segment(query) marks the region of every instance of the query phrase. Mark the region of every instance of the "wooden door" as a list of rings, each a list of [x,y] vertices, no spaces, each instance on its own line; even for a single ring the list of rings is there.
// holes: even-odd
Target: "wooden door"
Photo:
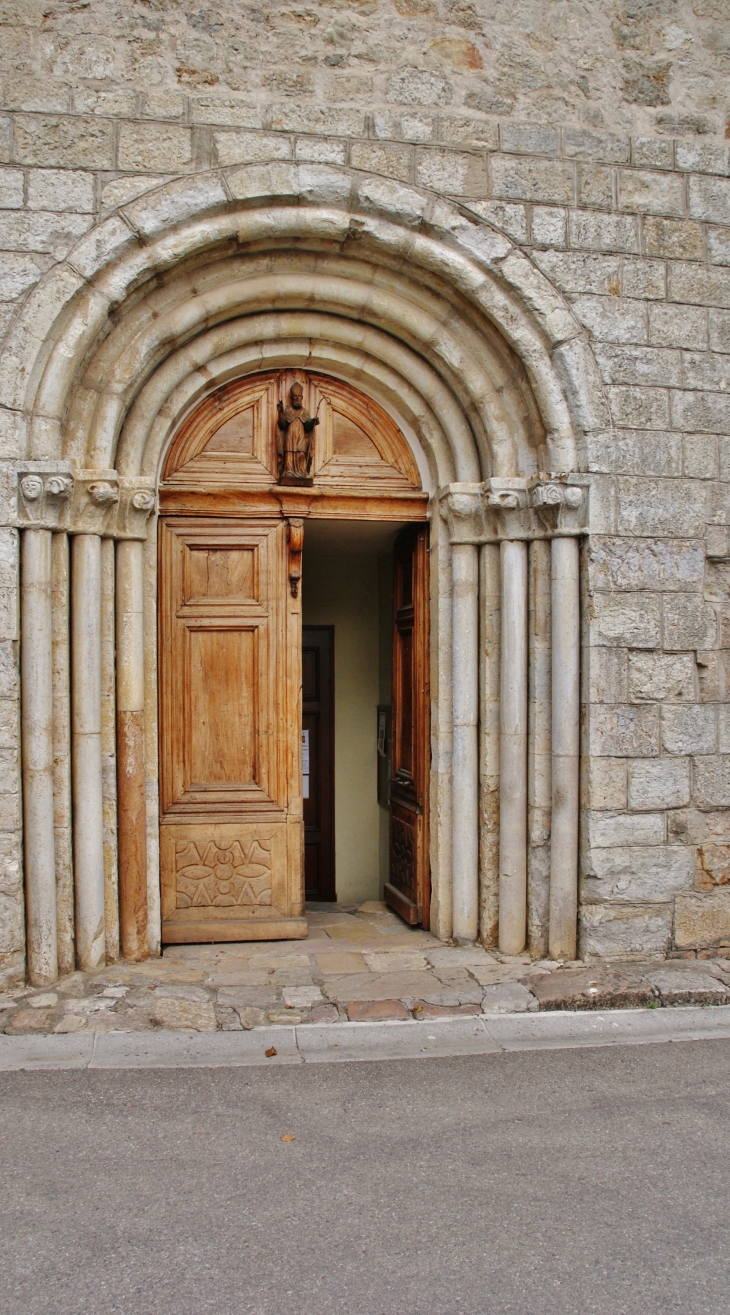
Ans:
[[[171,517],[159,523],[160,590],[159,609],[162,942],[168,943],[305,937],[302,870],[303,832],[300,757],[300,601],[289,586],[289,527],[283,518],[239,520]]]
[[[410,924],[429,927],[430,887],[428,848],[427,793],[429,765],[428,561],[427,551],[428,526],[423,524],[402,530],[394,546],[393,583],[393,656],[391,734],[390,840],[389,879],[384,888],[385,901]]]
[[[302,626],[302,712],[303,806],[305,830],[305,888],[307,901],[335,901],[334,772],[334,626]]]

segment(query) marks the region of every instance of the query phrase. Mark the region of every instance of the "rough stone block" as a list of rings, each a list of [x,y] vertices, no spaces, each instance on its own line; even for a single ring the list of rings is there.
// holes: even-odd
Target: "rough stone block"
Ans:
[[[702,542],[659,539],[620,539],[597,536],[590,542],[588,562],[589,579],[593,588],[600,590],[662,590],[688,590],[702,587],[704,575],[704,551]]]
[[[527,216],[525,207],[517,204],[509,204],[499,201],[476,200],[471,208],[489,223],[500,229],[518,242],[527,242]]]
[[[620,292],[620,262],[617,257],[552,251],[539,251],[534,254],[535,263],[563,292],[596,294],[602,297],[610,295],[618,296]],[[523,237],[514,233],[518,240],[526,240],[526,229]]]
[[[366,137],[366,116],[362,111],[353,109],[309,107],[305,106],[298,107],[281,104],[274,107],[271,117],[271,128],[276,131],[284,131],[329,136]]]
[[[698,870],[696,884],[698,890],[711,890],[721,886],[730,884],[730,844],[718,844],[710,842],[699,846],[698,853]]]
[[[434,105],[441,106],[450,104],[453,98],[453,87],[446,74],[433,70],[426,70],[411,68],[405,68],[393,76],[388,83],[386,91],[386,98],[389,102],[407,105],[428,106]]]
[[[621,810],[627,806],[627,765],[624,759],[585,757],[582,764],[581,799],[581,806],[592,810],[607,809]]]
[[[256,163],[271,160],[288,160],[292,158],[292,144],[290,138],[282,135],[229,131],[214,131],[213,139],[217,154],[218,162],[223,166],[246,163]]]
[[[617,527],[620,533],[640,536],[675,535],[687,538],[703,536],[707,512],[706,488],[702,482],[687,480],[660,481],[629,477],[617,479]],[[657,556],[678,582],[676,567],[680,564],[696,581],[697,567],[694,550],[682,545],[677,549],[669,545],[657,546]]]
[[[678,260],[702,260],[704,256],[704,242],[702,226],[697,222],[664,218],[652,218],[646,217],[643,226],[646,255]]]
[[[347,144],[343,141],[323,140],[316,138],[299,137],[295,145],[295,161],[302,162],[341,165],[345,165],[347,158]]]
[[[142,112],[145,117],[160,119],[181,119],[186,113],[186,98],[181,93],[166,91],[158,91],[145,94],[142,101]]]
[[[447,145],[456,147],[483,148],[494,150],[498,149],[498,128],[496,124],[465,117],[442,116],[439,121],[439,140]]]
[[[147,123],[124,123],[120,125],[118,155],[119,167],[125,169],[143,169],[175,171],[188,167],[192,161],[192,129],[179,125],[151,122]]]
[[[261,107],[236,97],[210,95],[190,97],[190,113],[192,122],[232,127],[241,127],[251,129],[259,129],[263,127],[263,119]]]
[[[659,712],[656,708],[645,706],[624,706],[596,705],[591,708],[589,720],[589,750],[592,755],[613,757],[620,756],[642,758],[657,757],[659,750]]]
[[[714,608],[697,595],[676,593],[666,595],[664,599],[664,649],[671,651],[679,651],[691,649],[710,649],[717,646],[717,615]]]
[[[687,755],[692,754],[714,754],[717,750],[717,720],[715,706],[665,706],[662,710],[662,744],[665,751],[671,754]]]
[[[623,169],[618,170],[619,185],[619,208],[624,211],[638,212],[662,215],[681,216],[684,212],[684,180],[676,174]]]
[[[724,756],[712,757],[697,757],[693,764],[693,782],[692,793],[693,801],[700,807],[730,807],[730,758]]]
[[[566,242],[567,220],[567,213],[563,208],[545,207],[534,207],[532,221],[532,239],[535,244],[550,246],[564,246]]]
[[[93,176],[85,172],[68,170],[30,170],[28,177],[28,206],[31,210],[89,212],[93,211],[95,207]],[[4,175],[0,174],[0,183]]]
[[[698,141],[678,140],[675,146],[675,163],[678,170],[694,173],[703,173],[721,175],[730,175],[730,146]]]
[[[668,814],[668,831],[671,843],[682,843],[690,845],[714,844],[726,847],[730,844],[730,811],[723,809],[719,811],[701,811],[696,808],[683,808]]]
[[[600,902],[663,903],[669,901],[680,892],[690,890],[694,881],[695,858],[691,848],[684,846],[633,846],[591,849],[584,857],[585,873],[582,884],[583,898]]]
[[[41,277],[44,269],[43,258],[33,254],[23,255],[9,252],[0,254],[0,301],[12,301],[21,296],[37,283]]]
[[[481,1011],[485,1014],[499,1014],[521,1012],[537,1012],[538,1004],[533,994],[525,985],[514,982],[488,985],[484,992]]]
[[[721,889],[707,894],[682,894],[677,897],[675,905],[675,943],[678,948],[706,948],[730,945],[730,890]]]
[[[707,313],[704,309],[684,306],[680,307],[660,303],[652,305],[648,308],[649,322],[649,342],[658,346],[676,347],[702,350],[708,346],[708,336]]]
[[[703,267],[687,262],[676,262],[668,266],[668,297],[670,301],[721,308],[730,307],[730,271],[715,266]]]
[[[24,176],[22,170],[12,169],[1,169],[0,174],[0,209],[22,209],[24,204]]]
[[[587,678],[589,689],[588,696],[590,703],[626,703],[628,699],[627,666],[627,655],[625,649],[594,647],[589,650]]]
[[[545,125],[507,123],[500,125],[500,142],[502,151],[520,154],[553,156],[558,154],[560,145],[559,133],[555,128]]]
[[[689,760],[640,760],[628,763],[628,802],[631,809],[642,810],[678,808],[688,804],[690,796],[690,781]]]
[[[663,813],[618,814],[609,812],[587,813],[585,820],[589,845],[592,849],[631,845],[663,845],[666,838],[666,821]]]
[[[663,348],[615,345],[598,345],[595,350],[602,377],[606,382],[614,384],[634,384],[644,386],[659,386],[678,387],[682,377],[682,364],[679,352]]]
[[[695,702],[697,694],[697,683],[694,656],[688,653],[678,654],[669,654],[638,652],[629,655],[629,687],[631,700],[639,702]]]
[[[373,116],[374,136],[379,139],[391,139],[423,144],[436,141],[438,131],[438,121],[435,115],[427,114],[415,110],[402,112],[384,111],[376,111]],[[495,137],[498,137],[496,125],[494,129]]]
[[[613,418],[617,425],[632,428],[643,427],[651,429],[665,429],[669,427],[669,401],[667,393],[659,389],[619,386],[613,386],[607,390]]]
[[[672,910],[670,905],[607,906],[583,904],[579,916],[579,940],[581,957],[588,961],[600,959],[643,959],[651,955],[664,956],[672,943]]]
[[[708,316],[709,330],[709,345],[712,350],[726,353],[730,352],[730,313],[719,311],[710,311]]]
[[[713,263],[721,265],[730,265],[730,227],[722,228],[708,228],[707,234],[708,254],[709,260]]]
[[[62,260],[78,238],[88,230],[93,221],[88,214],[65,214],[61,215],[38,211],[32,212],[0,211],[0,249],[48,253],[58,260]]]
[[[413,163],[413,155],[412,148],[408,146],[370,142],[352,143],[350,159],[354,167],[396,178],[407,180],[411,178]]]
[[[515,156],[494,154],[490,158],[491,189],[494,196],[509,200],[521,200],[570,205],[574,200],[574,166],[565,162],[535,159]]]
[[[623,261],[622,282],[622,292],[625,297],[644,299],[648,301],[657,300],[662,301],[666,295],[666,269],[663,261],[646,259],[644,260],[627,260]]]
[[[113,164],[113,126],[110,121],[99,119],[37,115],[19,115],[15,122],[14,151],[15,161],[22,164],[54,167],[85,168],[110,168]]]
[[[591,644],[635,648],[653,649],[659,647],[661,634],[660,599],[652,594],[627,592],[618,594],[606,593],[597,593],[590,599],[587,616]]]
[[[688,209],[691,217],[711,223],[726,224],[730,222],[730,179],[712,177],[694,176],[688,179]]]
[[[629,160],[629,138],[617,134],[593,132],[587,129],[573,128],[566,128],[564,132],[564,152],[566,156],[578,159],[594,159],[609,163],[623,163]]]
[[[643,138],[639,137],[632,140],[631,162],[634,166],[658,169],[672,169],[674,165],[674,156],[673,143],[656,138]]]
[[[631,216],[609,215],[578,211],[570,215],[570,240],[573,248],[631,254],[640,254],[638,221]]]
[[[473,197],[485,197],[488,193],[486,166],[481,156],[465,152],[443,151],[433,148],[429,149],[419,148],[416,153],[416,179],[419,184],[440,193]]]
[[[400,1020],[411,1019],[411,1014],[405,1005],[398,1000],[377,1000],[379,1001],[356,1002],[348,1005],[347,1010],[348,1017],[351,1022],[366,1022]]]
[[[706,434],[691,434],[683,437],[682,443],[683,451],[683,472],[686,477],[697,479],[709,479],[714,480],[718,478],[719,463],[718,440],[715,436]]]
[[[587,327],[595,338],[601,341],[619,343],[645,343],[647,338],[647,320],[646,309],[640,301],[619,300],[613,297],[582,296],[575,299],[573,303],[573,310],[578,319]]]
[[[613,201],[613,170],[601,165],[579,165],[577,172],[577,201],[579,206],[594,209],[610,209]]]
[[[718,393],[696,391],[686,392],[674,390],[671,399],[673,426],[681,430],[697,430],[721,434],[730,434],[730,406],[726,395]]]
[[[651,476],[677,476],[682,474],[682,441],[679,435],[652,431],[645,433],[638,431],[620,431],[615,433],[587,435],[585,440],[589,471],[600,471]]]

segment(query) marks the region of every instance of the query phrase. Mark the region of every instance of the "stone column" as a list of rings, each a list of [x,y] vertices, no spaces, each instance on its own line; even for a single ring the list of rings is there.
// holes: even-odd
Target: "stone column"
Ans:
[[[74,885],[73,876],[72,831],[70,671],[70,583],[69,540],[65,531],[53,535],[52,558],[53,692],[53,724],[56,880],[58,965],[60,974],[70,974],[75,967]]]
[[[458,943],[475,942],[478,932],[479,898],[478,883],[479,861],[478,773],[478,637],[479,558],[477,545],[470,543],[453,543],[452,548],[453,609],[452,632],[453,729],[452,790],[453,938]]]
[[[527,663],[527,543],[519,541],[504,541],[500,544],[502,575],[500,715],[500,865],[499,888],[499,948],[503,953],[516,954],[524,950],[526,941],[527,751],[528,714]]]
[[[52,556],[52,533],[50,529],[25,528],[22,533],[21,562],[21,621],[22,743],[28,967],[29,978],[33,985],[44,985],[55,981],[58,975],[54,823],[53,755]]]
[[[144,542],[125,538],[116,546],[117,704],[117,756],[120,925],[122,954],[125,958],[140,960],[148,956],[147,904],[146,807],[144,680]]]
[[[76,534],[72,542],[72,716],[74,853],[77,963],[82,970],[93,970],[105,962],[105,913],[101,717],[101,539],[99,534]]]
[[[579,615],[579,545],[576,538],[558,537],[552,541],[551,572],[552,630],[552,817],[551,840],[549,949],[551,959],[574,959],[576,955],[577,923],[580,707],[579,694],[580,638]]]
[[[479,751],[478,736],[479,702],[479,545],[483,536],[482,485],[460,483],[448,486],[440,495],[441,515],[448,522],[452,572],[451,652],[452,722],[452,937],[458,943],[467,944],[476,941],[479,929]]]
[[[480,939],[486,945],[496,945],[498,937],[499,836],[499,717],[500,695],[500,551],[498,543],[487,543],[480,548],[480,632],[479,643],[480,665],[479,681],[480,693],[479,762],[480,818]]]
[[[111,538],[103,538],[101,544],[101,734],[104,832],[105,908],[105,951],[107,963],[117,962],[120,955],[117,800],[116,660],[115,589],[115,541]]]
[[[545,957],[548,949],[551,811],[551,551],[547,538],[531,541],[528,550],[529,583],[528,588],[528,657],[529,717],[528,741],[527,945],[532,956]]]

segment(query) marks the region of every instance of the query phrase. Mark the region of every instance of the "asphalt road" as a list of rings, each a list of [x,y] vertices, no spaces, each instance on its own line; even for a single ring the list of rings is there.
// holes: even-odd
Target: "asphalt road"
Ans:
[[[271,1069],[23,1072],[0,1074],[0,1312],[4,1315],[230,1315],[593,1315],[720,1315],[730,1307],[730,1041],[719,1041]]]

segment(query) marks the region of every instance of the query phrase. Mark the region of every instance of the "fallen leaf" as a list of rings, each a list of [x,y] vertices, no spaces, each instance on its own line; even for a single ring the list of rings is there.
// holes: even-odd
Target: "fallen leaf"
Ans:
[[[277,1049],[273,1046],[265,1050],[265,1057],[272,1057],[277,1055]]]
[[[292,1142],[296,1140],[295,1136],[291,1134],[286,1134],[281,1137],[282,1142]]]

